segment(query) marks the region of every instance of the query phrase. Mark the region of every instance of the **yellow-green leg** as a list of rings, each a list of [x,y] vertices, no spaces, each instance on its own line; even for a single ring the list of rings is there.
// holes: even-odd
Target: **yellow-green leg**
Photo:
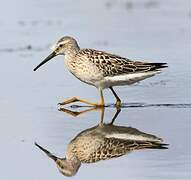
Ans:
[[[100,100],[100,104],[97,106],[104,107],[105,105],[103,93],[103,90],[101,89],[99,89],[101,99]]]
[[[118,108],[122,107],[121,106],[121,100],[120,99],[112,87],[110,87],[110,89],[115,97],[116,98],[116,102],[115,106]]]
[[[100,96],[101,98],[100,103],[94,103],[83,99],[77,98],[79,97],[74,97],[65,101],[61,103],[58,104],[60,105],[64,105],[76,102],[80,102],[93,106],[100,107],[104,107],[105,106],[104,101],[103,92],[100,88],[99,90],[100,92]]]

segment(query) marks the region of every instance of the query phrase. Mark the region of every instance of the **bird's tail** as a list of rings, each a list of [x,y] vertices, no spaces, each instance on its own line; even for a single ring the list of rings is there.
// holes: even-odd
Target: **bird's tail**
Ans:
[[[151,66],[151,70],[159,70],[159,69],[168,67],[168,64],[166,63],[147,63],[144,65],[150,65]]]
[[[149,142],[151,143],[145,144],[144,149],[168,149],[169,144],[154,142]]]

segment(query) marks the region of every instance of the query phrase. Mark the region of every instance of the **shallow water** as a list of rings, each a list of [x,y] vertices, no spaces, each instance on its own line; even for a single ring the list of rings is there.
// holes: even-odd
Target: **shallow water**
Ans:
[[[1,88],[0,99],[0,115],[1,125],[0,129],[1,145],[0,153],[1,158],[0,169],[2,169],[0,179],[61,179],[65,178],[58,172],[54,162],[33,145],[35,141],[55,154],[64,157],[67,145],[78,133],[97,124],[100,120],[100,111],[94,111],[85,113],[77,117],[73,117],[63,112],[58,111],[57,104],[67,98],[77,96],[93,101],[98,101],[98,94],[95,88],[86,85],[75,79],[63,66],[63,57],[58,57],[53,61],[45,65],[36,72],[31,71],[50,51],[49,46],[63,35],[70,35],[77,38],[81,47],[89,47],[107,51],[134,59],[145,60],[151,59],[152,62],[169,62],[169,68],[164,70],[161,74],[129,87],[119,87],[115,88],[122,100],[124,106],[115,123],[117,125],[134,127],[142,131],[156,135],[164,139],[164,142],[170,144],[168,150],[145,150],[133,152],[119,158],[82,166],[74,179],[82,179],[86,178],[97,179],[114,179],[118,178],[129,179],[177,179],[186,180],[191,178],[191,155],[189,142],[191,126],[190,122],[191,110],[191,97],[190,93],[191,85],[190,81],[191,75],[190,71],[191,59],[190,47],[191,41],[191,3],[187,1],[176,1],[172,0],[160,1],[148,1],[144,0],[128,1],[88,1],[83,0],[77,1],[46,0],[35,1],[30,0],[26,1],[22,0],[14,1],[4,1],[0,8],[1,12],[0,21],[2,37],[0,43],[1,68],[0,75]],[[107,89],[104,93],[106,102],[109,106],[105,111],[105,121],[110,122],[116,110],[113,106],[114,99]],[[89,107],[66,107],[71,110],[80,111]]]

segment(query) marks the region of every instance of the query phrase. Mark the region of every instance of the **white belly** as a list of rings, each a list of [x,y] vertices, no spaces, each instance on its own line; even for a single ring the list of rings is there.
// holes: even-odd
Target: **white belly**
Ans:
[[[134,73],[130,74],[118,75],[119,76],[104,77],[104,79],[96,83],[96,86],[102,89],[108,88],[113,86],[130,85],[147,78],[154,76],[156,74],[160,73],[160,71],[153,71],[149,72],[140,73],[132,74]]]

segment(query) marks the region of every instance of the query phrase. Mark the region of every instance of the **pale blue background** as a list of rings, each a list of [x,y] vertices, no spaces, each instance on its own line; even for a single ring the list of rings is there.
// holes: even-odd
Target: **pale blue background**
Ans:
[[[31,71],[50,52],[49,46],[63,36],[68,35],[74,36],[78,40],[81,47],[89,47],[107,51],[137,60],[150,60],[154,62],[169,62],[169,68],[164,70],[163,73],[134,86],[115,88],[124,102],[135,103],[173,103],[176,107],[156,107],[123,109],[115,124],[135,127],[145,132],[152,133],[161,137],[170,145],[169,150],[162,151],[156,150],[134,152],[120,158],[89,165],[83,165],[74,179],[120,179],[141,180],[145,179],[186,180],[191,179],[191,164],[190,137],[191,125],[190,120],[191,112],[190,108],[191,98],[190,92],[191,86],[191,75],[190,71],[191,61],[191,2],[186,0],[179,1],[171,0],[139,0],[125,1],[100,0],[96,1],[80,0],[9,0],[1,2],[0,11],[0,32],[1,36],[0,47],[0,85],[0,137],[1,145],[0,152],[1,166],[0,179],[30,180],[45,179],[65,179],[57,170],[54,163],[49,159],[34,146],[34,140],[46,147],[57,155],[64,156],[66,147],[69,142],[77,133],[98,123],[99,119],[99,112],[93,112],[77,118],[73,118],[57,110],[57,103],[66,98],[76,95],[94,101],[98,101],[98,95],[96,89],[82,83],[73,77],[63,66],[63,57],[58,57],[44,66],[36,72]],[[114,100],[109,91],[105,91],[106,102],[111,104]],[[106,120],[110,120],[115,110],[111,108],[106,110]],[[180,103],[187,104],[187,108],[177,107]]]

